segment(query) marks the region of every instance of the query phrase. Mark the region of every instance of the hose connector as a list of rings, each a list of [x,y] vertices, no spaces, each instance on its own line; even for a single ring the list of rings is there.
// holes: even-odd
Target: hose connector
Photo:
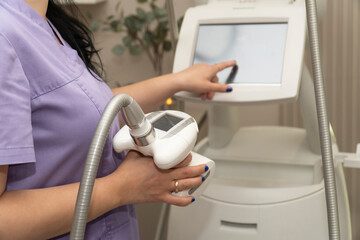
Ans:
[[[155,139],[155,132],[152,125],[149,120],[145,116],[145,115],[141,108],[136,101],[132,99],[131,103],[129,105],[122,107],[120,111],[121,115],[124,120],[125,124],[130,128],[130,134],[134,141],[138,146],[146,146],[152,143]]]

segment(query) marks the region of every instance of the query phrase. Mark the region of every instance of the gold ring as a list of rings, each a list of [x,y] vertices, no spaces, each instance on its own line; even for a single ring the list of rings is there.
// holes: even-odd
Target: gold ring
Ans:
[[[179,183],[176,179],[175,184],[175,193],[178,193],[179,191],[178,187]]]

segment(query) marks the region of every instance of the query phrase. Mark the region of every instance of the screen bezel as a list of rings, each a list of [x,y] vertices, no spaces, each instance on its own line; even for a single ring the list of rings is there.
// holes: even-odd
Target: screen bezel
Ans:
[[[200,25],[215,24],[234,24],[279,23],[287,23],[288,25],[281,84],[248,84],[244,83],[230,84],[234,90],[230,93],[216,93],[211,102],[216,103],[246,103],[269,102],[279,102],[294,101],[297,97],[299,89],[304,55],[306,26],[306,14],[305,9],[297,7],[290,8],[248,9],[234,11],[215,9],[206,6],[202,8],[195,8],[190,10],[186,13],[180,34],[175,57],[173,72],[178,72],[191,66],[193,62],[198,35]],[[183,100],[187,100],[202,101],[198,95],[186,92],[179,92],[176,97]]]

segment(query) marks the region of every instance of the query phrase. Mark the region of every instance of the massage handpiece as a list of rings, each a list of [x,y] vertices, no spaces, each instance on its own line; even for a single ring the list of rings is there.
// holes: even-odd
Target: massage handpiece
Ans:
[[[151,113],[145,116],[142,112],[140,114],[138,108],[135,112],[133,107],[120,109],[122,116],[126,124],[115,136],[113,142],[113,146],[116,152],[120,152],[126,150],[136,150],[147,156],[152,156],[156,165],[162,169],[169,169],[175,166],[185,159],[187,155],[191,152],[192,156],[192,160],[189,166],[204,164],[208,165],[208,170],[202,175],[204,182],[198,187],[176,193],[173,195],[185,196],[190,195],[196,197],[202,194],[215,171],[215,163],[211,160],[205,157],[191,151],[193,148],[197,139],[198,129],[196,122],[191,116],[183,112],[177,111],[161,111]]]

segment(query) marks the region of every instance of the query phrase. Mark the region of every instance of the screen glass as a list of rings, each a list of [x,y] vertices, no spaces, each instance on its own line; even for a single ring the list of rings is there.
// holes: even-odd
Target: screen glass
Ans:
[[[205,24],[199,26],[198,36],[193,63],[200,63],[215,64],[224,61],[233,60],[237,60],[237,66],[226,69],[218,73],[219,82],[228,84],[232,83],[255,84],[281,84],[283,65],[288,23],[257,23],[255,24]]]
[[[153,121],[153,126],[156,128],[167,132],[168,131],[174,126],[178,124],[183,118],[176,117],[168,114],[164,114],[163,116],[158,119],[154,122]]]

